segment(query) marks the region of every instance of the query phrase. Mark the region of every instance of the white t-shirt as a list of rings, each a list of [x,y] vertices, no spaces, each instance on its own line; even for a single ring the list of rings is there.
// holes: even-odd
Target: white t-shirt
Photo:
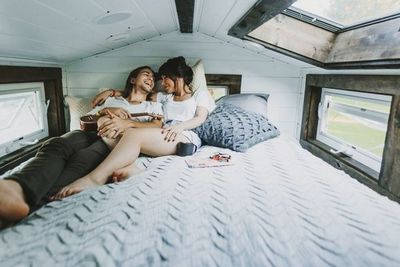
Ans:
[[[198,106],[205,107],[210,114],[215,107],[215,103],[211,96],[209,92],[204,90],[199,90],[194,93],[192,97],[186,100],[182,101],[174,101],[172,94],[165,94],[161,92],[157,94],[157,101],[163,104],[162,105],[164,116],[164,121],[167,123],[172,121],[175,122],[181,122],[186,121],[192,119],[195,115],[196,110]]]
[[[115,108],[122,108],[131,113],[150,113],[159,115],[163,115],[162,104],[157,102],[144,101],[139,104],[132,104],[128,102],[125,98],[121,97],[108,97],[102,105],[96,107],[87,114],[95,114],[104,108],[114,107]],[[133,119],[141,121],[150,121],[152,117],[144,116],[142,117],[137,117]]]

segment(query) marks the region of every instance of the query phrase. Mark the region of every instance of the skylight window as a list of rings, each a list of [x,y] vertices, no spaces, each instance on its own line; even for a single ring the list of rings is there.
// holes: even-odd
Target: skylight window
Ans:
[[[297,0],[289,9],[300,12],[304,11],[305,15],[314,15],[315,16],[314,20],[322,19],[342,28],[361,23],[384,17],[395,14],[400,13],[400,0],[321,0]]]

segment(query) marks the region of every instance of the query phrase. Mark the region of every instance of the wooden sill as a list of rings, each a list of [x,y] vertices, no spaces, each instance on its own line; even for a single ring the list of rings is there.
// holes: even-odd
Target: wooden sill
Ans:
[[[43,143],[45,141],[50,138],[45,138],[40,140],[41,141],[36,144],[27,146],[13,152],[2,157],[0,157],[0,175],[14,168],[23,162],[32,157],[35,155],[38,149]]]
[[[396,196],[380,186],[379,186],[378,182],[379,178],[379,173],[372,169],[349,157],[344,156],[336,155],[330,152],[331,147],[317,140],[313,139],[306,140],[302,139],[299,141],[303,148],[309,151],[316,156],[322,159],[334,167],[343,171],[348,174],[353,178],[377,192],[388,197],[389,198],[400,203],[400,198]]]

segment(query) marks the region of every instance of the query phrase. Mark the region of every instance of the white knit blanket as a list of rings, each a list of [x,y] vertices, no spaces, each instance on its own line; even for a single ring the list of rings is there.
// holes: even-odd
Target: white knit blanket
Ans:
[[[259,144],[243,154],[213,147],[203,147],[195,157],[206,157],[218,151],[231,154],[233,165],[213,168],[188,168],[184,158],[172,156],[144,160],[147,168],[145,172],[122,183],[106,185],[59,201],[48,204],[17,225],[0,232],[0,266],[222,266],[400,266],[400,205],[380,195],[302,149],[296,141],[284,135]]]

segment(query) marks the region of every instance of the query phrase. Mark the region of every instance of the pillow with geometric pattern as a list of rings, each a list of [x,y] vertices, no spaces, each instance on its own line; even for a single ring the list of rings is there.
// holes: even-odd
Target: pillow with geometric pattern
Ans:
[[[217,106],[214,111],[210,114],[205,122],[200,126],[192,130],[197,133],[201,139],[205,144],[219,147],[228,148],[240,152],[244,152],[251,147],[258,143],[275,137],[279,135],[280,131],[264,117],[259,114],[246,111],[239,107],[229,104],[224,103]]]

